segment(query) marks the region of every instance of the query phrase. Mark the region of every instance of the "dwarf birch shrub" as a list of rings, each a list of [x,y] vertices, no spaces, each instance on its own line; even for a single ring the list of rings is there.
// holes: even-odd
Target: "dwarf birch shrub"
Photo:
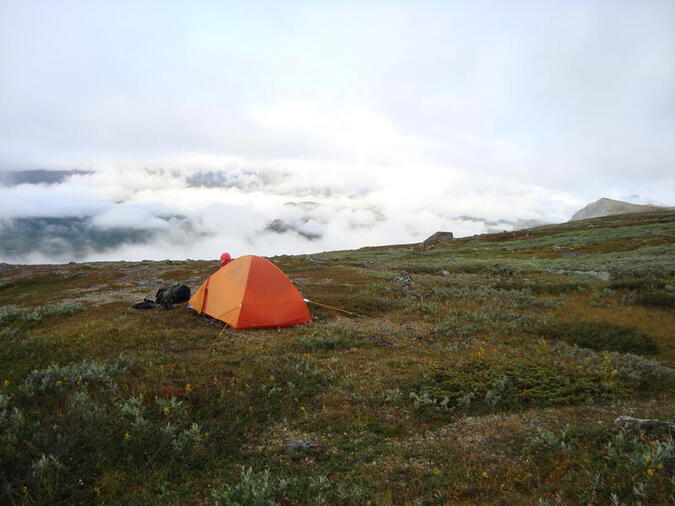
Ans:
[[[8,327],[0,329],[0,339],[9,339],[13,338],[17,336],[21,333],[21,329],[17,328]]]
[[[0,324],[4,324],[17,321],[30,324],[35,324],[40,323],[43,319],[55,316],[67,316],[75,314],[85,310],[86,306],[80,303],[65,302],[55,304],[42,306],[31,308],[20,308],[14,305],[9,305],[0,307]]]
[[[255,473],[251,467],[242,467],[239,481],[231,484],[224,484],[212,491],[211,496],[215,505],[230,506],[274,506],[281,502],[298,503],[313,505],[334,504],[364,504],[366,497],[366,489],[358,483],[336,482],[323,475],[285,477],[275,474],[268,469]]]
[[[434,329],[438,334],[448,336],[456,336],[466,338],[476,333],[491,330],[516,331],[534,329],[548,321],[547,315],[543,314],[521,312],[498,304],[490,304],[479,310],[467,311],[452,310]]]
[[[43,319],[55,316],[67,316],[75,314],[85,310],[86,306],[81,303],[64,302],[55,304],[42,306],[38,307],[29,311],[25,311],[21,316],[21,319],[29,323],[40,323]]]
[[[603,322],[592,322],[578,321],[563,323],[551,323],[541,327],[539,333],[543,336],[550,339],[557,339],[567,343],[598,351],[603,350],[645,354],[657,354],[658,349],[652,337],[647,334],[632,327],[627,327],[616,324]]]
[[[641,293],[636,295],[632,298],[631,303],[637,305],[662,309],[670,309],[675,308],[675,293],[659,292],[647,292],[645,293]]]
[[[21,409],[11,404],[11,396],[4,394],[0,394],[0,465],[3,467],[14,459],[21,449],[19,445],[27,428],[27,423],[24,415]]]
[[[537,427],[537,433],[532,439],[533,444],[546,448],[556,450],[570,451],[574,448],[570,441],[570,427],[568,423],[560,429],[556,431],[551,431]]]
[[[212,496],[216,505],[231,506],[266,506],[277,504],[277,499],[285,490],[289,484],[288,480],[272,476],[268,469],[254,474],[252,467],[246,467],[241,469],[241,477],[239,481],[232,485],[226,484],[219,489],[213,491]]]
[[[86,360],[78,363],[68,364],[61,366],[54,364],[44,369],[32,371],[24,381],[20,388],[25,394],[42,394],[50,392],[59,387],[85,383],[95,383],[111,385],[114,376],[128,369],[131,364],[127,358],[121,356],[117,360],[101,362]]]
[[[522,354],[510,353],[504,350],[488,355],[484,353],[448,367],[439,368],[429,372],[424,379],[410,395],[416,409],[432,406],[446,412],[479,413],[509,410],[529,407],[570,405],[586,403],[605,402],[624,397],[632,391],[658,389],[675,378],[674,370],[661,366],[658,362],[634,355],[613,352],[602,354],[560,343],[556,345],[541,343]]]
[[[300,408],[307,409],[318,395],[324,391],[334,380],[337,374],[330,364],[321,363],[305,354],[289,354],[285,356],[258,356],[249,358],[241,365],[242,375],[227,382],[223,389],[204,391],[201,401],[217,407],[217,411],[223,413],[224,419],[212,421],[224,434],[234,434],[240,439],[239,433],[245,426],[247,432],[252,427],[259,427],[272,421],[297,414]]]
[[[329,323],[321,326],[317,325],[312,327],[307,334],[299,336],[295,341],[295,347],[301,351],[329,350],[350,348],[357,344],[356,342],[357,334],[353,328],[337,323]]]
[[[675,453],[672,439],[658,440],[622,431],[612,434],[572,431],[566,426],[557,431],[539,430],[525,450],[538,468],[550,468],[554,464],[563,476],[561,493],[562,499],[579,504],[667,504],[672,496],[672,467],[675,460]]]
[[[39,487],[42,493],[40,495],[44,498],[51,501],[57,498],[60,494],[60,482],[61,474],[65,471],[65,467],[58,458],[51,454],[42,454],[40,458],[36,459],[30,466],[31,477],[35,488]]]
[[[547,346],[543,344],[542,349],[549,349],[551,354],[556,357],[555,363],[559,365],[567,363],[574,363],[583,368],[591,370],[602,371],[605,376],[609,376],[612,381],[617,380],[634,390],[649,388],[656,389],[659,385],[655,384],[664,381],[672,381],[675,377],[675,370],[664,366],[656,360],[628,353],[610,352],[599,353],[589,349],[569,345],[565,343],[551,343]]]
[[[23,312],[23,310],[14,305],[7,305],[3,306],[0,306],[0,324],[4,324],[15,321]]]
[[[31,372],[14,390],[16,395],[0,394],[0,473],[4,497],[12,503],[21,487],[27,487],[32,501],[50,503],[56,497],[67,497],[77,485],[77,481],[84,475],[96,475],[112,467],[130,472],[147,467],[162,472],[167,479],[178,479],[186,468],[202,465],[206,436],[200,423],[194,419],[190,406],[174,397],[170,399],[124,394],[115,377],[128,369],[130,363],[124,356],[114,361],[85,361],[61,366],[55,365]],[[44,456],[38,459],[25,450],[25,441],[44,452]],[[23,415],[31,412],[30,419]]]

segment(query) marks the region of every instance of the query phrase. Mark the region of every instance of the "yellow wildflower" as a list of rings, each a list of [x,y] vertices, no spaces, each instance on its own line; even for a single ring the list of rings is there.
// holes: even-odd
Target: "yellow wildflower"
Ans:
[[[652,468],[648,468],[646,472],[649,476],[653,476],[655,473],[653,469]]]
[[[168,416],[170,412],[170,408],[169,407],[165,407],[164,406],[163,411],[166,416]]]
[[[644,459],[646,462],[650,462],[652,459],[653,458],[649,455],[646,455],[644,458]]]
[[[130,440],[132,438],[131,434],[127,431],[124,435],[124,439],[126,440]]]
[[[185,385],[185,389],[186,393],[188,393],[192,391],[192,385],[189,383]]]
[[[273,381],[275,380],[275,376],[271,375],[270,375],[268,379],[270,380],[268,381]]]
[[[55,384],[58,387],[62,385],[62,381],[61,380],[57,380]]]
[[[3,381],[3,385],[5,386],[9,386],[11,382],[9,381],[11,380],[6,379]]]
[[[484,472],[481,474],[483,478],[488,478],[488,476],[489,476],[487,472]]]

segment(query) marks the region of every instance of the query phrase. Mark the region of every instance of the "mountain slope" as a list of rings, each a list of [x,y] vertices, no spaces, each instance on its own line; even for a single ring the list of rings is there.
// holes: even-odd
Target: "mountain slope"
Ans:
[[[598,200],[589,204],[575,213],[569,221],[577,221],[587,219],[614,215],[647,212],[662,210],[663,207],[651,205],[641,205],[605,198],[601,198]]]

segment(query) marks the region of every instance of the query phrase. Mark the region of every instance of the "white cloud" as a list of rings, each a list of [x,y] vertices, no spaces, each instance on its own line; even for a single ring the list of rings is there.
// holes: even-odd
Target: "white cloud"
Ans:
[[[133,204],[122,204],[114,205],[100,214],[94,215],[91,220],[91,224],[96,228],[104,230],[108,229],[123,228],[142,230],[167,230],[171,227],[168,221],[159,217],[160,216],[169,214],[168,209],[158,203],[149,202],[143,205]]]
[[[93,215],[101,212],[111,205],[104,200],[93,196],[95,192],[85,186],[59,185],[53,186],[25,184],[9,188],[0,187],[0,220],[18,218],[42,216],[51,216],[55,217]]]

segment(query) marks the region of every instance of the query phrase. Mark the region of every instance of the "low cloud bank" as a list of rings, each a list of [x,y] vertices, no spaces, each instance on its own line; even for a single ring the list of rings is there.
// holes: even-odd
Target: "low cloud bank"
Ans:
[[[250,253],[263,255],[296,254],[379,245],[419,242],[440,229],[462,236],[567,220],[573,211],[585,203],[568,195],[555,193],[543,188],[493,176],[476,179],[462,173],[436,167],[419,168],[415,171],[369,166],[345,175],[326,163],[304,161],[280,161],[263,168],[250,161],[197,159],[157,163],[155,167],[120,166],[102,170],[81,170],[31,183],[7,184],[6,180],[21,181],[22,175],[0,178],[5,184],[0,187],[0,261],[12,263],[57,263],[71,261],[166,259],[214,259],[225,250],[236,256]],[[413,192],[409,179],[414,175],[416,180]]]

